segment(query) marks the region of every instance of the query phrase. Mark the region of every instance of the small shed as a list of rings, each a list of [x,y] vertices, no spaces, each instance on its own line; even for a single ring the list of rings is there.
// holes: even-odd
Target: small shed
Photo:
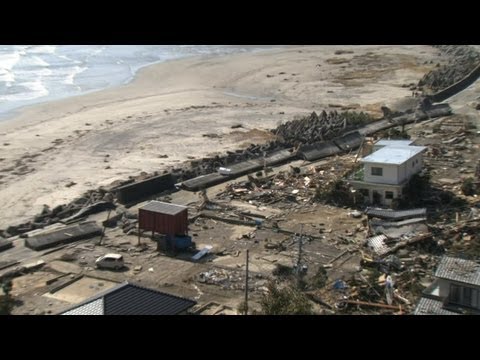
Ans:
[[[154,233],[162,234],[168,236],[166,237],[172,239],[177,235],[187,235],[188,231],[188,208],[185,206],[156,201],[152,201],[139,209],[139,231],[143,230],[152,231],[152,237]]]

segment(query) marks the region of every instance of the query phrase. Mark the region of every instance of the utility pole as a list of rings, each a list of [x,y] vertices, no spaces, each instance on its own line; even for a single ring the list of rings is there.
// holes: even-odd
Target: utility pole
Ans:
[[[102,245],[102,241],[104,237],[106,228],[107,225],[104,225],[101,236],[100,240],[99,245]],[[107,224],[110,217],[111,211],[112,211],[110,208],[109,210],[106,221],[105,220],[105,224]]]
[[[297,285],[300,287],[301,274],[302,270],[301,266],[302,258],[302,244],[303,228],[303,224],[301,224],[301,228],[300,235],[298,242],[298,252],[297,271]]]
[[[245,288],[245,311],[244,315],[248,315],[248,287],[249,269],[249,251],[247,248],[246,253],[246,269]]]

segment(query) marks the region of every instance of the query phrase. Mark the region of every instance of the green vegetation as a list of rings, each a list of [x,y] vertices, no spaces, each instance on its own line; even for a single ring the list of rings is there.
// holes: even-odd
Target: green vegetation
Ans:
[[[237,312],[240,314],[245,315],[247,311],[247,305],[245,301],[243,301],[238,305],[237,310]]]
[[[392,128],[388,130],[387,138],[394,140],[400,139],[398,140],[408,139],[406,140],[410,139],[410,136],[406,131],[397,129],[398,128]]]
[[[313,314],[312,305],[304,294],[295,288],[290,286],[286,286],[280,289],[272,280],[268,285],[268,293],[264,295],[261,300],[261,304],[262,314],[267,315],[308,315]]]
[[[0,315],[10,315],[14,307],[14,301],[11,295],[10,294],[12,288],[12,284],[11,280],[6,280],[8,281],[3,282],[1,287],[3,291],[4,295],[0,295]]]
[[[464,180],[461,187],[462,193],[467,196],[471,196],[475,195],[477,191],[476,186],[472,177],[471,177],[464,179]]]
[[[315,289],[319,289],[323,288],[326,284],[328,279],[328,275],[326,270],[321,266],[320,266],[317,271],[317,272],[312,278],[310,281],[310,285]]]
[[[337,180],[319,184],[316,189],[315,200],[321,202],[332,204],[336,206],[345,206],[354,208],[359,205],[362,205],[364,201],[364,196],[358,191],[352,192],[347,182],[341,179]]]
[[[318,186],[316,190],[316,200],[337,205],[353,205],[353,197],[349,188],[345,182],[342,179],[338,180],[327,182]]]
[[[410,206],[421,206],[424,197],[431,187],[431,177],[429,173],[425,173],[423,174],[416,174],[412,176],[412,177],[405,187],[403,191],[403,199],[401,202],[409,205]]]

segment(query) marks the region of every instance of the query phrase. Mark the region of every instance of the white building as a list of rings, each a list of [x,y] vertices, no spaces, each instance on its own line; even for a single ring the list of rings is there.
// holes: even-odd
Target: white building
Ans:
[[[386,146],[392,146],[396,147],[401,146],[409,146],[413,144],[413,140],[396,140],[382,139],[378,141],[373,145],[373,149],[372,153]]]
[[[436,280],[425,291],[414,312],[415,315],[443,315],[466,314],[480,314],[480,264],[475,261],[452,257],[444,256],[441,260],[435,273]]]
[[[374,145],[374,149],[378,149],[366,157],[361,160],[363,167],[360,172],[356,173],[351,181],[352,186],[359,191],[368,199],[370,203],[391,206],[392,200],[402,196],[402,191],[404,187],[413,175],[420,172],[423,166],[423,153],[427,148],[423,146],[411,146],[411,141],[381,140]]]

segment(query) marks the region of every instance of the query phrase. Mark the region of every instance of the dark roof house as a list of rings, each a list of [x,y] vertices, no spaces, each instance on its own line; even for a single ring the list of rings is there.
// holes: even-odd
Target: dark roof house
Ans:
[[[60,313],[60,315],[175,315],[186,314],[187,310],[196,305],[195,301],[125,282],[84,301]]]
[[[468,314],[480,314],[480,262],[454,257],[444,256],[441,260],[435,273],[436,280],[424,292],[414,312],[417,315],[445,315]]]

